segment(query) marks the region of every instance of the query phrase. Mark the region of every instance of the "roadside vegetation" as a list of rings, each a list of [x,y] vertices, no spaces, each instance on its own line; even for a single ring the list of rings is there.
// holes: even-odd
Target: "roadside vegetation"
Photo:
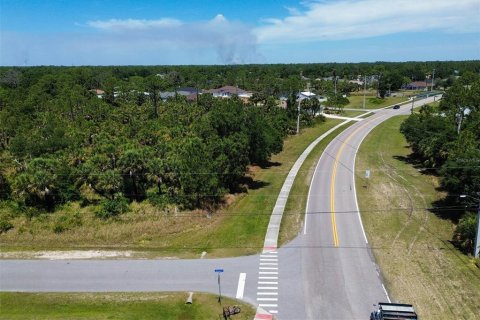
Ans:
[[[408,97],[404,97],[400,96],[396,97],[386,97],[382,99],[375,96],[366,96],[365,103],[365,109],[377,109],[404,102],[408,101]],[[360,95],[355,96],[351,95],[353,96],[348,97],[349,103],[343,108],[363,109],[363,96],[358,96]]]
[[[459,70],[467,75],[479,65],[476,61],[460,62],[285,65],[245,66],[214,66],[42,67],[20,68],[0,67],[0,219],[1,251],[80,249],[144,250],[162,255],[189,256],[207,252],[220,256],[253,253],[260,249],[271,209],[288,169],[311,140],[338,122],[315,117],[320,108],[320,99],[301,100],[300,123],[303,134],[295,138],[298,107],[296,93],[308,88],[317,94],[328,98],[327,106],[344,106],[350,102],[344,96],[357,95],[362,88],[358,84],[359,74],[370,74],[367,88],[377,90],[372,102],[379,106],[393,103],[385,95],[388,89],[396,90],[409,81],[405,76],[419,77],[434,66],[437,76],[450,79]],[[238,87],[254,92],[247,102],[235,94],[227,99],[217,98],[202,90],[227,85]],[[194,93],[187,96],[178,93],[181,86],[190,86]],[[286,98],[286,106],[279,108],[280,97]]]
[[[399,130],[406,117],[395,117],[378,126],[364,141],[357,156],[356,167],[356,184],[360,209],[370,246],[382,272],[387,289],[394,302],[413,303],[421,318],[428,319],[475,319],[480,313],[480,290],[480,270],[473,260],[459,251],[451,242],[455,231],[455,223],[436,214],[429,209],[446,196],[445,192],[440,190],[440,181],[438,176],[420,171],[410,163],[411,150]],[[371,173],[370,179],[364,179],[367,168]]]
[[[195,293],[193,297],[193,304],[185,304],[188,293],[11,293],[1,292],[0,297],[1,308],[0,319],[139,319],[168,319],[175,320],[180,319],[184,320],[193,319],[222,319],[222,306],[240,306],[241,312],[233,317],[237,320],[252,319],[255,315],[255,310],[252,306],[236,300],[222,297],[222,305],[218,304],[216,295],[200,293]]]
[[[446,93],[440,103],[423,106],[418,113],[412,115],[401,125],[401,130],[413,150],[413,160],[419,166],[425,167],[427,172],[440,176],[441,189],[448,193],[444,199],[439,200],[436,206],[441,207],[447,207],[451,209],[436,213],[458,224],[453,241],[465,253],[473,253],[475,237],[476,222],[471,216],[476,212],[480,199],[480,76],[476,75],[472,77],[460,77]]]
[[[16,227],[0,235],[2,242],[2,251],[35,250],[39,251],[52,250],[76,250],[80,249],[131,250],[127,257],[155,257],[160,256],[199,257],[204,250],[210,256],[232,256],[256,253],[261,250],[267,225],[278,194],[291,167],[298,157],[310,143],[320,135],[342,121],[328,120],[302,130],[301,134],[289,136],[285,141],[283,151],[271,157],[270,164],[263,167],[250,165],[247,177],[246,193],[231,194],[227,196],[225,205],[209,216],[205,210],[188,210],[160,209],[146,202],[133,202],[130,206],[130,211],[109,220],[98,219],[91,207],[83,207],[77,202],[65,205],[53,213],[46,213],[29,219],[22,215],[10,220]],[[55,228],[62,228],[62,232],[55,232]],[[3,208],[3,214],[8,214],[7,208]],[[15,256],[28,256],[18,252]]]

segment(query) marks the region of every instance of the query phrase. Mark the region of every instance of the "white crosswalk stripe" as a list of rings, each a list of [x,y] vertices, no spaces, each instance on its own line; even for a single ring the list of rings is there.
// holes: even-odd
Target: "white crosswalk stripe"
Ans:
[[[278,304],[268,303],[269,302],[278,302],[278,283],[279,285],[278,276],[279,272],[277,251],[273,252],[266,252],[260,255],[259,270],[258,283],[257,290],[257,300],[260,307],[268,308],[268,313],[278,315]]]

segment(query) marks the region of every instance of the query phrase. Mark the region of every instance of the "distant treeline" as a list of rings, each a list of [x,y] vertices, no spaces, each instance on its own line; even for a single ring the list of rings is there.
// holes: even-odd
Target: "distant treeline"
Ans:
[[[27,88],[38,81],[47,74],[56,77],[68,74],[75,78],[77,83],[88,89],[105,88],[115,83],[118,85],[122,83],[127,86],[138,86],[141,79],[156,75],[162,76],[163,81],[162,86],[163,90],[173,90],[181,86],[193,87],[203,89],[220,87],[226,85],[237,86],[244,89],[269,95],[283,94],[300,90],[306,87],[308,81],[314,89],[317,84],[313,80],[335,76],[341,79],[353,80],[360,76],[382,75],[386,84],[390,84],[393,90],[398,88],[407,81],[423,81],[428,77],[432,78],[435,69],[435,79],[445,79],[461,75],[465,72],[480,73],[480,59],[471,61],[446,61],[351,63],[294,64],[252,65],[181,66],[153,66],[57,67],[46,66],[13,68],[22,72],[22,86]],[[12,67],[0,67],[0,74],[5,75]],[[11,77],[5,81],[16,81]]]

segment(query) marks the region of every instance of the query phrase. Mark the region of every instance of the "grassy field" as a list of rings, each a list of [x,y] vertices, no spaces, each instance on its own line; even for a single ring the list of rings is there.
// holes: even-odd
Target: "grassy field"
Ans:
[[[422,319],[479,319],[480,311],[480,271],[474,264],[473,260],[457,251],[450,242],[454,228],[453,222],[438,217],[430,211],[421,208],[431,207],[432,202],[441,198],[445,195],[438,190],[439,182],[438,177],[421,173],[407,161],[411,152],[398,128],[405,117],[395,117],[376,128],[365,140],[360,149],[356,164],[356,184],[362,217],[371,247],[383,274],[386,286],[393,300],[398,302],[413,303]],[[367,182],[363,175],[366,169],[371,170],[371,177]]]
[[[222,319],[222,307],[237,305],[241,307],[241,312],[232,318],[236,320],[253,319],[256,311],[251,306],[236,300],[222,298],[222,305],[219,305],[215,295],[195,293],[193,297],[193,304],[189,305],[185,304],[187,293],[9,293],[1,292],[0,297],[0,319],[173,319],[180,319],[185,320],[192,319]]]
[[[373,96],[367,96],[366,98],[365,109],[376,109],[385,107],[391,105],[407,101],[409,99],[405,97],[387,97],[384,99],[377,98]],[[349,101],[351,102],[343,108],[348,108],[363,109],[363,96],[352,96],[348,97]]]
[[[132,203],[132,210],[112,221],[103,221],[94,217],[94,207],[82,207],[77,203],[73,203],[53,214],[45,214],[30,220],[23,216],[19,216],[12,221],[16,227],[0,235],[1,252],[53,250],[132,250],[130,257],[136,258],[147,257],[197,257],[205,250],[209,257],[235,256],[255,253],[261,251],[267,225],[275,202],[284,180],[294,162],[307,146],[317,137],[340,122],[340,120],[327,120],[327,122],[311,128],[304,129],[300,135],[287,138],[284,145],[284,151],[272,157],[270,166],[266,168],[252,167],[249,174],[251,179],[247,193],[232,195],[227,198],[225,208],[208,217],[204,211],[186,212],[178,212],[174,210],[161,211],[146,203]],[[61,232],[56,232],[58,223],[62,225]]]

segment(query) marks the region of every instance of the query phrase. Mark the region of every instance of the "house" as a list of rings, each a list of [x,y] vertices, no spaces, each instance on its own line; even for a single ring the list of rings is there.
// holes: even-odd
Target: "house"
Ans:
[[[297,101],[301,100],[308,99],[316,97],[316,94],[313,93],[309,91],[304,91],[297,94]]]
[[[225,86],[216,89],[204,90],[204,93],[210,93],[214,96],[212,97],[223,98],[229,98],[233,96],[234,95],[238,95],[244,93],[246,93],[246,91],[237,87],[233,86]]]
[[[199,89],[191,87],[181,87],[183,88],[179,88],[175,91],[180,95],[187,96],[194,94],[197,94],[199,91]]]
[[[105,96],[105,91],[100,89],[92,89],[89,91],[93,93],[99,98],[103,98],[104,94]]]
[[[287,104],[288,98],[283,96],[279,98],[279,102],[278,107],[285,109],[287,108]]]
[[[360,80],[356,79],[358,80],[349,80],[348,82],[352,84],[355,84],[359,86],[363,86],[364,84],[364,82]]]
[[[160,92],[160,98],[164,101],[169,100],[167,99],[173,98],[177,95],[176,94],[175,92],[171,92],[165,91],[167,92]]]
[[[425,81],[415,81],[403,86],[403,89],[410,90],[426,90],[433,85],[431,80],[427,80]]]
[[[221,98],[229,98],[235,95],[236,95],[243,100],[247,100],[251,97],[252,93],[246,91],[235,86],[225,86],[216,89],[204,90],[203,93],[210,93],[214,96],[212,97]]]

